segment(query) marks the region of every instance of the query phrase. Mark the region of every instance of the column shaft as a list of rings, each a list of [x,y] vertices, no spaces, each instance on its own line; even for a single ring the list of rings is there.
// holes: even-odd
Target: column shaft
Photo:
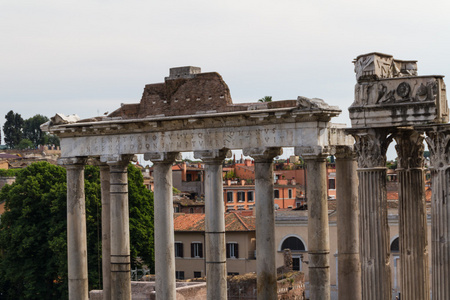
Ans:
[[[391,273],[389,261],[389,230],[387,220],[386,176],[386,168],[381,167],[370,169],[358,169],[359,183],[360,221],[360,242],[362,286],[362,299],[367,300],[391,299]]]
[[[205,208],[206,214],[205,219],[206,249],[207,300],[218,300],[227,298],[227,283],[226,278],[227,274],[226,267],[225,222],[224,216],[223,193],[222,161],[215,164],[209,163],[205,165]]]
[[[111,299],[131,299],[131,277],[130,254],[129,216],[128,197],[128,192],[127,169],[128,162],[121,161],[116,163],[110,163],[110,197],[111,243]]]
[[[450,207],[448,203],[450,196],[450,170],[447,166],[433,171],[432,176],[432,209],[431,213],[432,217],[432,235],[431,239],[432,257],[432,294],[433,300],[439,300],[450,299],[450,286],[449,282],[450,274]]]
[[[400,188],[399,191],[399,236],[400,254],[401,276],[401,290],[402,296],[406,299],[421,299],[426,300],[430,298],[429,287],[429,275],[427,245],[427,225],[425,201],[424,172],[422,168],[398,171]]]
[[[314,157],[304,157],[306,163],[307,177],[307,191],[308,213],[308,239],[309,247],[308,251],[309,257],[310,297],[311,300],[325,300],[330,299],[330,285],[329,248],[329,233],[327,195],[327,183],[326,156],[318,156]]]
[[[357,165],[356,160],[350,149],[348,154],[336,154],[336,160],[337,216],[338,248],[338,291],[339,299],[346,299],[361,300],[361,268],[359,252],[359,217]]]
[[[277,278],[275,258],[276,251],[275,240],[274,204],[273,197],[274,197],[273,168],[273,163],[271,159],[269,162],[255,160],[255,187],[256,199],[255,203],[256,215],[256,239],[257,259],[256,263],[257,275],[257,299],[270,300],[277,299]]]
[[[88,281],[87,258],[86,216],[85,205],[84,176],[84,165],[66,165],[67,173],[67,237],[68,259],[68,274],[69,300],[76,300],[81,299],[88,300]]]
[[[110,236],[111,232],[110,222],[111,224],[110,207],[110,173],[109,166],[105,165],[106,166],[100,166],[101,195],[102,207],[102,263],[103,285],[103,300],[111,300],[111,242]]]
[[[156,293],[157,299],[164,300],[176,300],[175,266],[174,237],[172,183],[172,162],[154,162],[154,204],[155,238],[155,257],[156,279]]]

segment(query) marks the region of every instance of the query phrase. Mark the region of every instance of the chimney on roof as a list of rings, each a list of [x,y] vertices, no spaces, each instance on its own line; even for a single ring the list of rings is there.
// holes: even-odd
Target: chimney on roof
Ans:
[[[183,66],[185,67],[180,67],[170,68],[170,70],[169,77],[164,78],[167,80],[170,80],[182,78],[187,79],[195,77],[195,74],[197,74],[201,73],[201,69],[200,67],[188,66]]]

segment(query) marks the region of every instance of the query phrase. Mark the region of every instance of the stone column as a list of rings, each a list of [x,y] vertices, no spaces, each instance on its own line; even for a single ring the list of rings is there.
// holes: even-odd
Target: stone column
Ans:
[[[80,299],[84,300],[88,300],[88,279],[87,256],[86,216],[85,203],[84,178],[84,166],[87,160],[83,158],[62,158],[57,162],[66,168],[67,172],[67,238],[68,260],[68,278],[69,300],[76,300]]]
[[[111,265],[111,299],[131,299],[131,276],[130,253],[129,215],[128,198],[128,183],[127,168],[131,158],[130,156],[123,156],[119,158],[106,158],[101,160],[107,162],[110,168],[110,229],[111,253],[110,257]]]
[[[223,182],[222,163],[226,157],[231,157],[231,152],[227,149],[209,150],[194,152],[194,157],[201,159],[205,164],[205,209],[206,213],[205,217],[206,255],[207,300],[214,300],[227,299],[227,283],[226,278],[227,274],[226,265],[225,223],[224,212],[223,189]]]
[[[401,276],[401,290],[402,298],[409,299],[419,299],[430,300],[429,275],[427,243],[427,217],[425,200],[424,163],[424,137],[416,131],[406,130],[396,134],[395,139],[397,143],[396,148],[398,156],[399,194],[399,238],[400,254]]]
[[[244,154],[253,157],[255,161],[255,189],[256,239],[257,259],[256,263],[257,277],[257,299],[262,300],[277,299],[277,278],[275,258],[276,253],[275,238],[274,203],[274,197],[273,158],[282,154],[282,148],[252,148],[244,149]]]
[[[346,299],[361,300],[361,268],[359,252],[359,217],[358,194],[358,187],[357,166],[356,157],[352,147],[338,146],[336,153],[336,178],[337,200],[337,221],[338,243],[338,291],[339,299]]]
[[[111,229],[110,200],[110,169],[108,165],[100,165],[101,196],[102,206],[102,214],[101,218],[102,222],[102,263],[103,285],[103,292],[102,294],[103,300],[111,300],[111,240],[110,233]]]
[[[312,153],[309,147],[306,152],[303,147],[295,147],[296,155],[301,155],[306,163],[306,169],[307,177],[306,182],[307,190],[308,220],[308,243],[310,290],[310,300],[330,300],[330,274],[329,255],[330,251],[329,242],[329,234],[327,184],[327,180],[326,159],[328,155],[321,149]]]
[[[433,300],[439,300],[450,299],[450,203],[449,205],[450,193],[450,130],[450,126],[436,126],[427,132],[427,141],[431,155],[432,187],[431,214],[432,234],[431,238],[432,276],[431,288]]]
[[[145,160],[152,160],[154,169],[154,207],[155,239],[155,252],[156,298],[162,300],[176,300],[175,265],[174,238],[173,207],[172,174],[172,164],[177,159],[181,159],[181,155],[177,152],[168,152],[166,153],[146,153],[144,156]]]
[[[365,131],[353,132],[356,142],[355,146],[357,152],[359,185],[358,194],[360,210],[360,251],[362,286],[362,299],[369,300],[391,299],[391,279],[389,239],[389,230],[387,218],[386,166],[386,151],[391,139],[387,137],[388,132],[382,129],[369,129]]]

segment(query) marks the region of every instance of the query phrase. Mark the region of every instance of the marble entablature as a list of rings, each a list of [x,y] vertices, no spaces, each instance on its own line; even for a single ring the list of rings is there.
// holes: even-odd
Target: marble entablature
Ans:
[[[442,76],[438,75],[426,76],[417,76],[417,65],[415,61],[402,61],[394,60],[392,56],[376,53],[372,53],[360,56],[354,61],[357,80],[354,102],[349,109],[353,128],[402,126],[409,126],[423,124],[444,123],[448,122],[449,116],[446,95],[446,87]]]

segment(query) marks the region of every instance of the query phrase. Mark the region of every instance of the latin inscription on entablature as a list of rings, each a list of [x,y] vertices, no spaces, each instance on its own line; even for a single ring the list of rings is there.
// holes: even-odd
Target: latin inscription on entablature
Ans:
[[[226,128],[208,129],[198,129],[175,131],[129,134],[93,136],[66,138],[61,139],[62,157],[83,156],[93,156],[113,154],[140,154],[148,152],[183,152],[226,148],[233,149],[241,149],[251,147],[286,147],[308,143],[312,146],[323,142],[320,135],[324,128],[312,127],[302,128],[295,123],[272,126],[261,126]]]
[[[448,109],[446,95],[445,85],[441,76],[421,76],[419,77],[397,78],[357,83],[355,87],[355,101],[349,109],[352,122],[352,127],[372,127],[399,126],[448,122]]]

